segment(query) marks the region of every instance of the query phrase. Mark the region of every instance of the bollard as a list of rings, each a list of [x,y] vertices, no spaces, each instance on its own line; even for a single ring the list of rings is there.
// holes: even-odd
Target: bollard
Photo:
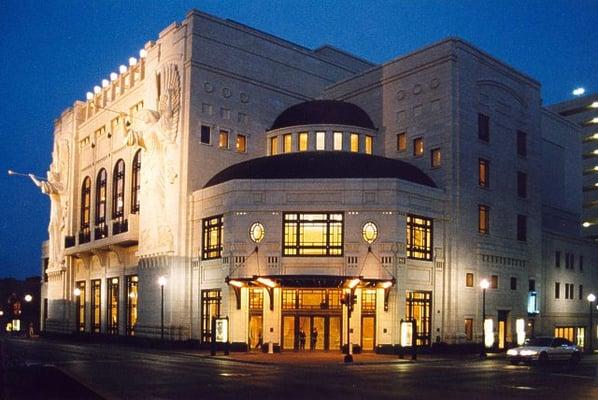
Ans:
[[[268,354],[272,354],[274,353],[273,346],[273,342],[268,342]]]

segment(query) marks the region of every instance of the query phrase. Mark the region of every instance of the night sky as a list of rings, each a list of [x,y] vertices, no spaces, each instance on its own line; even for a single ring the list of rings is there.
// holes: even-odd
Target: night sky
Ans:
[[[46,239],[49,214],[49,200],[26,178],[7,176],[8,169],[44,176],[51,160],[53,120],[77,99],[83,100],[86,93],[138,52],[147,41],[156,39],[160,31],[174,21],[181,21],[189,9],[195,8],[222,18],[232,19],[310,48],[328,43],[374,62],[384,62],[449,36],[459,36],[541,82],[544,103],[549,104],[572,98],[571,89],[583,85],[589,93],[598,91],[598,1],[457,1],[328,1],[324,0],[308,1],[181,1],[132,1],[0,0],[0,147],[0,277],[13,276],[20,278],[40,273],[40,243]]]

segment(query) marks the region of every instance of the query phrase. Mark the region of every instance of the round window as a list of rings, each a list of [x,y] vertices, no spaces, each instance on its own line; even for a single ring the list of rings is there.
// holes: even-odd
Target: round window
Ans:
[[[365,242],[369,243],[367,244],[371,244],[377,239],[378,233],[378,229],[375,223],[374,223],[370,221],[364,224],[362,232],[362,236]]]
[[[265,232],[264,226],[259,222],[256,222],[251,225],[249,233],[250,233],[250,237],[253,242],[258,243],[264,238]]]

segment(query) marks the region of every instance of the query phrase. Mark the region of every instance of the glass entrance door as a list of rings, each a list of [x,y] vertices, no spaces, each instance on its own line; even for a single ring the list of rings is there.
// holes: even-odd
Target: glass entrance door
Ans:
[[[334,316],[329,317],[328,342],[328,350],[341,350],[341,317]]]
[[[291,350],[295,349],[296,336],[295,331],[295,316],[283,316],[282,321],[282,330],[283,334],[282,347],[285,350]]]
[[[250,349],[259,349],[263,342],[263,333],[262,329],[263,323],[263,317],[260,315],[251,315],[249,321],[249,341]]]
[[[314,350],[325,350],[325,338],[326,334],[325,325],[325,317],[319,316],[313,316],[312,319],[312,331],[317,333],[315,343]]]
[[[362,319],[362,349],[368,351],[374,351],[375,333],[375,317],[371,316],[363,316]]]

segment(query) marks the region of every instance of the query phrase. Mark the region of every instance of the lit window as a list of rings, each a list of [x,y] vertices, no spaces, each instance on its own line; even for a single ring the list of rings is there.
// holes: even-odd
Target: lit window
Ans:
[[[466,273],[466,287],[474,287],[474,274],[472,273]]]
[[[251,225],[250,230],[250,237],[253,242],[258,243],[264,238],[265,232],[264,226],[259,222],[256,222]]]
[[[288,153],[292,151],[292,134],[290,133],[283,135],[283,151],[284,153]]]
[[[407,147],[406,133],[404,132],[397,134],[397,151],[402,152],[400,151],[404,151],[408,148]]]
[[[353,152],[358,152],[359,150],[359,134],[355,133],[351,133],[350,136],[350,151]]]
[[[274,155],[278,154],[278,137],[276,136],[269,138],[269,147],[270,155]]]
[[[95,231],[94,238],[97,240],[107,236],[106,214],[107,180],[107,175],[106,170],[102,168],[98,174],[96,181],[95,215]]]
[[[301,132],[298,134],[299,138],[299,151],[307,151],[308,149],[308,133],[306,132]]]
[[[479,115],[478,113],[478,136],[480,140],[487,142],[489,142],[490,129],[489,118],[489,117],[485,115],[480,113]]]
[[[366,243],[370,244],[374,242],[376,240],[378,236],[378,229],[375,223],[374,223],[370,221],[364,224],[362,231],[362,237]]]
[[[112,200],[112,218],[115,219],[122,218],[124,215],[124,203],[125,181],[125,165],[124,160],[121,159],[117,161],[114,169],[113,178],[113,184],[112,189],[113,193]]]
[[[491,277],[490,284],[490,288],[494,289],[498,289],[498,276],[496,275],[492,275]]]
[[[206,260],[220,258],[222,255],[223,223],[223,216],[221,215],[203,219],[203,246],[202,259]]]
[[[85,324],[86,318],[85,314],[86,294],[86,285],[85,281],[81,281],[76,283],[76,289],[78,289],[78,294],[76,297],[76,308],[77,312],[76,317],[76,325],[79,332],[85,332]]]
[[[485,188],[489,188],[489,161],[484,159],[479,158],[479,186]]]
[[[366,135],[365,138],[365,153],[368,154],[372,154],[373,152],[373,137],[368,135]]]
[[[211,289],[209,290],[201,290],[201,341],[204,343],[209,343],[212,339],[212,319],[221,315],[221,303],[222,299],[221,290],[217,289]]]
[[[90,235],[91,201],[91,179],[89,176],[84,179],[82,186],[81,193],[81,208],[80,223],[79,244],[86,243],[90,241]]]
[[[466,318],[465,320],[465,324],[464,329],[466,338],[471,341],[473,338],[473,318]]]
[[[479,232],[483,234],[488,234],[489,232],[489,207],[485,205],[479,205]]]
[[[222,130],[220,130],[219,135],[219,148],[224,149],[228,149],[229,147],[229,135],[228,131]]]
[[[317,131],[316,134],[316,150],[325,150],[325,132],[321,131]]]
[[[431,150],[431,167],[434,168],[439,168],[441,165],[442,158],[441,157],[441,150],[438,148]]]
[[[138,275],[127,276],[127,294],[126,298],[127,307],[126,334],[130,336],[134,335],[137,322],[138,291]]]
[[[93,333],[100,333],[101,327],[101,280],[92,280],[91,283],[91,328]]]
[[[410,258],[432,261],[432,234],[433,220],[428,218],[412,215],[407,215],[407,230],[406,234],[407,248],[407,256]]]
[[[376,312],[376,289],[363,289],[361,299],[361,308],[362,312]]]
[[[336,150],[342,150],[343,134],[342,132],[334,132],[333,137],[334,135],[334,140],[333,149]]]
[[[208,126],[203,125],[201,126],[200,135],[200,142],[206,144],[210,144],[211,130],[212,129]]]
[[[424,143],[423,138],[419,137],[421,138],[415,138],[413,141],[413,155],[417,157],[423,156],[424,152]]]
[[[285,213],[283,230],[284,244],[283,254],[287,256],[341,256],[343,253],[343,213]]]
[[[141,150],[138,150],[133,159],[132,171],[131,192],[131,212],[135,214],[139,212],[140,204],[140,196],[139,198],[140,190],[140,180],[141,158]]]
[[[517,154],[520,156],[525,157],[527,154],[527,136],[526,132],[520,131],[518,129],[517,134]]]
[[[108,278],[107,281],[107,333],[113,335],[118,335],[119,315],[119,278]]]
[[[236,139],[236,151],[239,153],[245,153],[247,150],[246,136],[241,134],[237,134]]]

